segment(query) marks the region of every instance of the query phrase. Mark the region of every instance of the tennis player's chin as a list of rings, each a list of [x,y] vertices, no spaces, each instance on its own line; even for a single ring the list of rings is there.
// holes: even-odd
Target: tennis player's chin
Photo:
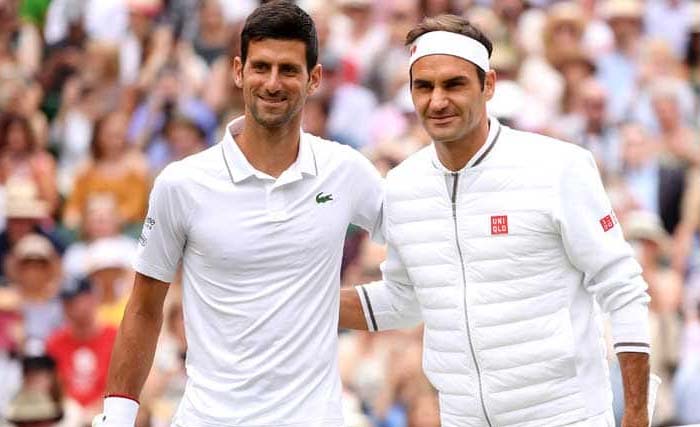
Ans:
[[[434,141],[450,141],[454,139],[458,136],[459,132],[459,128],[455,120],[449,121],[451,122],[438,124],[432,123],[426,123],[426,131],[431,137]]]
[[[254,115],[256,121],[261,125],[267,128],[271,129],[283,127],[285,125],[290,122],[290,118],[286,111],[278,111],[272,112],[263,110],[257,110],[257,114]]]

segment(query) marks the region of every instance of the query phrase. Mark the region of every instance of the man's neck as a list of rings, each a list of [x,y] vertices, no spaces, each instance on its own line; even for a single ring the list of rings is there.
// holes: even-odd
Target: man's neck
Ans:
[[[301,134],[300,125],[301,115],[282,127],[276,128],[266,128],[257,123],[252,116],[246,114],[243,131],[235,137],[235,141],[250,164],[257,170],[276,178],[292,165],[297,158]]]
[[[464,168],[467,164],[481,148],[486,143],[489,132],[489,118],[485,116],[476,128],[459,141],[443,142],[436,142],[435,144],[438,157],[440,161],[445,167],[451,171],[456,172]]]

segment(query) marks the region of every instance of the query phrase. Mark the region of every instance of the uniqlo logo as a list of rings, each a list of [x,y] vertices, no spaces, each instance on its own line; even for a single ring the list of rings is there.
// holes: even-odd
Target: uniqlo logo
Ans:
[[[615,218],[614,214],[610,213],[612,214],[607,215],[601,219],[600,218],[600,223],[604,231],[605,232],[606,232],[613,228],[617,222],[616,218]]]
[[[491,234],[494,235],[504,234],[508,234],[508,220],[507,215],[503,215],[499,216],[491,216]]]

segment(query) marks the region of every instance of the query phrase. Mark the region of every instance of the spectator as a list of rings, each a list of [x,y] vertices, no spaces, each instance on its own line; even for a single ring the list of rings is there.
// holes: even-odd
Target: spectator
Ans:
[[[613,51],[599,58],[596,65],[598,77],[609,93],[615,93],[615,97],[610,99],[610,110],[611,118],[616,121],[628,119],[634,102],[639,74],[638,56],[642,31],[643,4],[635,0],[606,0],[601,6],[601,12],[613,32],[615,42]]]
[[[121,84],[130,85],[135,84],[138,80],[144,58],[152,39],[151,35],[157,23],[156,20],[162,8],[162,3],[158,0],[154,1],[132,0],[128,0],[128,25],[125,37],[120,40],[119,48],[120,80]],[[175,0],[168,3],[177,3]]]
[[[226,22],[223,13],[223,9],[220,0],[202,0],[199,6],[198,20],[199,25],[197,33],[192,42],[194,53],[202,59],[210,66],[220,57],[226,54],[228,50],[228,43],[232,35],[229,27]]]
[[[135,250],[135,245],[133,241],[126,241],[118,237],[108,237],[99,239],[91,243],[87,249],[87,276],[98,298],[99,303],[98,314],[98,319],[101,324],[117,328],[121,322],[133,281],[133,272],[130,267],[132,256]]]
[[[31,234],[38,234],[50,240],[55,250],[59,253],[63,252],[64,246],[52,230],[47,227],[48,211],[45,202],[38,199],[36,189],[33,183],[19,180],[11,180],[5,187],[6,228],[0,234],[0,271],[5,275],[5,265],[7,256],[22,238]]]
[[[590,79],[581,83],[577,88],[577,102],[579,110],[560,123],[555,133],[561,133],[564,139],[575,143],[592,152],[599,168],[603,179],[608,179],[620,173],[620,145],[617,126],[612,122],[608,113],[609,97],[608,91],[595,79]]]
[[[12,401],[8,410],[7,420],[13,425],[19,427],[54,427],[63,417],[63,412],[59,403],[51,399],[50,394],[43,392],[21,391]]]
[[[41,348],[41,354],[25,354],[22,358],[21,362],[22,372],[22,390],[40,393],[47,393],[53,401],[62,406],[63,394],[59,381],[55,360],[44,354]]]
[[[134,144],[137,149],[142,150],[146,153],[151,172],[159,171],[167,163],[167,144],[164,140],[163,133],[165,125],[174,114],[186,115],[199,124],[206,131],[208,144],[212,139],[216,125],[216,118],[209,106],[197,97],[192,87],[188,86],[184,73],[176,64],[169,64],[160,69],[153,87],[145,101],[141,103],[132,116],[128,129],[128,139]]]
[[[356,83],[365,81],[377,56],[384,48],[388,41],[388,34],[384,25],[377,21],[377,17],[373,12],[375,5],[371,0],[338,0],[337,3],[342,13],[331,27],[329,46],[332,53],[342,53],[342,60],[348,65],[345,71],[350,81]]]
[[[101,411],[101,403],[106,383],[107,370],[112,348],[116,334],[116,328],[102,325],[97,318],[98,299],[89,281],[81,279],[73,288],[62,291],[61,296],[66,316],[66,324],[50,337],[46,345],[47,353],[56,361],[59,376],[68,404],[68,408],[78,408],[80,413],[78,417],[82,423],[89,423],[93,416]]]
[[[20,307],[24,324],[25,341],[33,340],[44,342],[61,324],[63,317],[63,310],[58,297],[60,286],[60,265],[58,256],[49,240],[39,235],[31,234],[22,238],[13,248],[12,255],[7,261],[7,273],[10,280],[10,286],[19,296],[21,302]]]
[[[688,125],[683,119],[684,115],[681,108],[679,81],[671,80],[658,80],[652,89],[651,96],[651,102],[659,127],[659,138],[664,147],[663,155],[666,162],[682,167],[695,166],[700,166],[700,150],[699,139],[696,129]]]
[[[170,162],[180,160],[190,155],[194,154],[207,148],[207,139],[206,130],[201,128],[197,122],[184,115],[176,114],[169,119],[165,126],[164,135],[167,146],[168,157],[164,160],[166,165]]]
[[[135,248],[136,242],[134,238],[121,234],[123,224],[118,212],[116,200],[112,194],[97,194],[88,197],[83,214],[84,219],[79,236],[79,240],[69,245],[63,257],[63,267],[64,275],[69,279],[78,279],[87,275],[88,265],[88,250],[90,245],[99,239],[108,238],[119,242],[118,246],[123,249],[117,251],[121,254],[127,251],[131,251]]]
[[[35,184],[38,191],[38,195],[47,205],[48,213],[54,212],[58,205],[58,195],[55,174],[56,167],[54,159],[43,149],[39,147],[33,131],[28,120],[21,116],[10,113],[0,115],[0,183],[4,184],[11,180],[18,179],[29,181]]]
[[[375,58],[369,71],[366,83],[378,96],[380,102],[385,102],[391,100],[407,81],[406,70],[408,66],[409,54],[404,44],[406,34],[419,20],[418,4],[413,0],[392,0],[387,2],[387,19],[388,41]]]
[[[41,37],[37,26],[28,20],[20,19],[22,10],[18,10],[18,1],[4,1],[0,6],[0,73],[6,76],[14,73],[24,76],[29,76],[36,72],[40,66],[41,50]]]
[[[149,184],[142,156],[128,146],[126,139],[127,119],[121,113],[111,113],[96,122],[90,147],[92,157],[90,162],[78,173],[74,187],[64,209],[63,218],[64,225],[70,229],[78,229],[82,223],[82,213],[89,197],[94,194],[101,193],[113,194],[116,199],[120,216],[128,224],[141,222],[145,213]]]
[[[681,221],[682,205],[682,200],[685,188],[685,171],[677,167],[665,165],[660,160],[660,147],[650,137],[643,127],[637,124],[627,124],[621,130],[621,142],[622,178],[633,196],[639,209],[658,215],[666,232],[673,235],[678,225]]]
[[[369,89],[347,80],[343,76],[345,67],[349,66],[338,57],[328,56],[322,56],[320,61],[324,68],[324,78],[318,95],[331,97],[330,112],[328,122],[328,133],[332,139],[356,148],[360,148],[371,144],[370,132],[373,113],[377,105],[376,97]]]
[[[660,0],[647,3],[644,18],[644,25],[647,35],[653,38],[663,38],[670,47],[675,55],[679,57],[684,53],[686,40],[685,39],[690,22],[691,12],[691,1],[685,0]],[[672,27],[673,31],[669,31]]]
[[[128,16],[128,11],[124,0],[87,0],[83,1],[61,0],[52,0],[47,11],[44,33],[46,42],[50,45],[58,44],[70,37],[70,32],[77,26],[81,26],[90,39],[101,41],[116,42],[123,38],[126,32]]]

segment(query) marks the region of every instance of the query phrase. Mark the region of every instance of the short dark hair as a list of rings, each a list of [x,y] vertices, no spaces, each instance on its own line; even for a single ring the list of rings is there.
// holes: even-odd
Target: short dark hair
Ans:
[[[273,0],[263,4],[252,12],[246,20],[241,35],[241,59],[244,64],[247,56],[250,41],[257,41],[265,39],[297,40],[303,42],[306,47],[306,63],[309,70],[317,64],[318,58],[318,39],[315,25],[311,17],[297,5],[287,0]]]
[[[406,37],[406,45],[409,46],[415,42],[419,37],[427,33],[435,31],[445,31],[463,35],[471,38],[483,45],[486,49],[490,59],[493,49],[493,45],[489,38],[478,28],[468,20],[460,16],[448,14],[444,14],[433,17],[427,17],[413,28],[409,32]],[[483,91],[485,78],[485,73],[481,68],[476,67],[477,74]]]

